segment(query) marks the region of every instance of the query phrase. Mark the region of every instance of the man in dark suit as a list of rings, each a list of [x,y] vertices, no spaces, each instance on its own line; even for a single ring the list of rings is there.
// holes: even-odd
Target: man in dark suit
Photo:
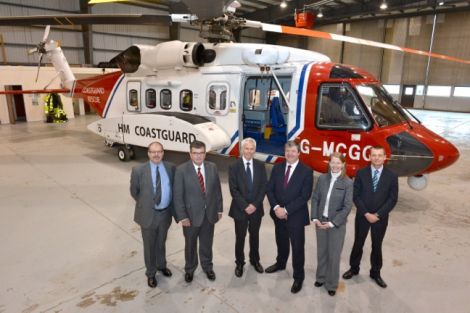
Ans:
[[[213,270],[212,253],[214,226],[222,217],[223,205],[220,180],[217,169],[214,163],[205,161],[206,151],[205,143],[198,141],[193,141],[190,145],[190,160],[178,166],[175,175],[173,197],[176,216],[176,220],[182,223],[185,240],[185,278],[186,282],[192,282],[194,272],[198,265],[198,255],[197,250],[199,238],[199,255],[202,268],[209,280],[215,280],[216,276]]]
[[[271,207],[270,214],[274,221],[275,225],[275,233],[277,248],[277,254],[276,263],[266,268],[265,273],[271,273],[285,269],[289,253],[289,243],[291,244],[293,253],[292,260],[294,272],[293,274],[294,282],[291,289],[291,293],[298,293],[301,289],[305,275],[304,270],[305,257],[304,253],[305,239],[305,226],[309,225],[308,202],[312,193],[313,183],[313,173],[311,169],[299,161],[300,151],[299,145],[292,141],[285,143],[285,162],[277,164],[273,167],[267,190],[267,194]]]
[[[359,170],[354,181],[354,186],[353,199],[357,209],[355,221],[355,236],[354,243],[350,257],[350,269],[343,274],[343,279],[349,279],[358,274],[360,269],[360,263],[363,252],[363,246],[370,228],[372,243],[370,277],[382,288],[388,287],[381,276],[380,271],[382,267],[382,244],[388,224],[389,213],[395,207],[398,197],[398,176],[384,166],[385,156],[385,151],[383,147],[377,146],[372,148],[370,153],[371,165]]]
[[[130,184],[130,192],[136,203],[134,217],[134,221],[140,225],[141,229],[144,247],[144,255],[147,280],[149,287],[154,288],[157,286],[156,274],[157,270],[162,272],[164,276],[170,277],[172,273],[167,267],[165,247],[168,229],[169,229],[173,212],[172,205],[172,188],[175,171],[175,165],[169,162],[163,161],[164,151],[162,144],[158,142],[152,142],[148,147],[148,153],[149,161],[132,169]]]
[[[258,273],[263,273],[263,268],[260,263],[259,246],[259,231],[262,218],[264,214],[263,201],[265,196],[267,181],[266,169],[263,163],[253,158],[256,150],[256,141],[251,138],[246,138],[241,142],[242,156],[243,157],[229,167],[229,186],[232,199],[229,214],[234,220],[236,237],[235,250],[236,263],[235,274],[237,277],[241,277],[243,273],[243,267],[245,263],[244,248],[245,238],[248,230],[250,235],[249,239],[250,247],[250,262]]]

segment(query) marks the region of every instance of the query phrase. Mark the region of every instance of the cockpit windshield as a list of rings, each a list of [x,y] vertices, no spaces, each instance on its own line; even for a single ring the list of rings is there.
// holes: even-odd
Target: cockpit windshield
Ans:
[[[376,84],[364,85],[357,85],[356,88],[363,101],[370,111],[378,125],[382,127],[399,124],[406,122],[408,119],[404,111],[393,99],[384,88],[382,85]]]

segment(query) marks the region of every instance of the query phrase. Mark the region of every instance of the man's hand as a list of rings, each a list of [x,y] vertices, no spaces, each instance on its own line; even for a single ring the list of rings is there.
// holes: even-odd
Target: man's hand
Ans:
[[[181,219],[182,226],[185,227],[189,227],[191,226],[191,222],[190,222],[189,218],[187,218],[182,220]]]
[[[379,217],[378,219],[377,215],[370,213],[366,213],[365,215],[365,219],[366,218],[368,222],[372,224],[377,222],[378,220],[379,222]]]
[[[275,214],[277,218],[282,219],[287,219],[287,214],[284,207],[279,207],[275,210]]]
[[[249,204],[245,209],[245,212],[249,215],[253,214],[256,210],[256,208],[253,204]]]

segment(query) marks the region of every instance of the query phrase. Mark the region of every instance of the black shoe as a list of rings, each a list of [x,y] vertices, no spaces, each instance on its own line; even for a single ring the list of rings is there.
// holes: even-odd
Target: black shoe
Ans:
[[[210,270],[206,272],[207,278],[212,281],[214,281],[216,278],[215,272],[212,270]]]
[[[316,287],[320,287],[324,285],[325,284],[321,282],[315,281],[314,286]]]
[[[291,288],[291,292],[294,293],[298,293],[302,288],[303,281],[294,280],[294,282]]]
[[[276,262],[276,264],[274,264],[266,268],[265,271],[267,273],[273,273],[280,270],[284,270],[286,268],[284,267],[279,267]]]
[[[336,292],[335,290],[328,290],[328,294],[331,296],[335,296]]]
[[[148,281],[148,286],[152,288],[156,288],[158,283],[157,282],[156,277],[154,276],[152,277],[148,277],[147,283]]]
[[[239,264],[237,264],[235,270],[235,274],[237,277],[241,277],[243,274],[243,265]]]
[[[164,276],[168,277],[171,277],[172,276],[172,272],[167,268],[162,268],[164,269],[157,270],[160,271]]]
[[[252,262],[251,264],[258,273],[263,273],[264,271],[263,266],[258,262]]]
[[[358,275],[359,272],[354,270],[351,267],[349,270],[344,273],[342,277],[347,280],[347,279],[351,279],[353,276]]]
[[[383,288],[386,288],[387,286],[387,285],[381,277],[380,275],[376,276],[372,276],[372,275],[370,276],[377,284],[378,285]]]
[[[193,278],[193,273],[185,273],[185,281],[189,283],[192,282]]]

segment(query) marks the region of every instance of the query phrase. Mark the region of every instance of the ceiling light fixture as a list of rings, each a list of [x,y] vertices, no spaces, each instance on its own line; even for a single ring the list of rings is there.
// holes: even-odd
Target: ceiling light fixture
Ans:
[[[380,5],[380,9],[382,10],[386,10],[388,7],[387,3],[385,1],[381,3],[383,4]]]
[[[286,8],[287,6],[287,5],[286,1],[282,1],[280,4],[281,9],[282,8]]]
[[[438,4],[439,6],[443,6],[445,2],[444,1],[440,1]]]
[[[322,18],[323,16],[322,10],[321,12],[320,10],[317,14],[317,18]]]

